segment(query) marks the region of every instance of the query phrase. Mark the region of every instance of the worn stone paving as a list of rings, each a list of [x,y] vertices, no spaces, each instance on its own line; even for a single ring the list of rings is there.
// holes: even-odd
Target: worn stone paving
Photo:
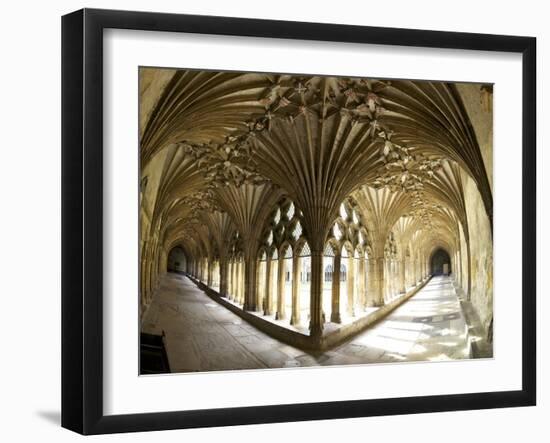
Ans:
[[[334,349],[319,354],[310,354],[281,342],[260,331],[208,297],[187,278],[176,274],[169,274],[164,277],[152,303],[145,315],[142,324],[142,331],[155,334],[165,332],[169,361],[173,372],[182,372],[297,367],[304,366],[357,364],[408,361],[437,361],[470,358],[466,323],[450,278],[442,276],[433,278],[426,286],[405,303],[376,325]]]

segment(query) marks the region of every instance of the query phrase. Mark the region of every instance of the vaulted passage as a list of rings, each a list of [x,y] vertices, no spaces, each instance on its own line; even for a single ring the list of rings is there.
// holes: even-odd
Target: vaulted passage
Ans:
[[[437,249],[433,254],[431,258],[431,275],[447,275],[451,273],[450,265],[451,261],[448,252],[443,249]]]
[[[171,370],[182,371],[294,365],[281,357],[274,366],[260,356],[262,346],[286,347],[302,354],[321,356],[345,347],[344,360],[358,362],[384,361],[395,353],[394,360],[468,358],[472,330],[491,355],[493,306],[492,271],[492,85],[479,84],[144,68],[140,71],[140,311],[143,333],[174,331],[175,336],[166,335],[168,354],[176,355]],[[390,342],[376,335],[382,328],[399,342],[398,335],[423,337],[421,353],[401,352],[371,343]],[[237,329],[223,324],[229,318],[254,337],[254,353],[239,338]],[[376,337],[359,352],[364,358],[351,358],[353,348],[366,337]],[[463,326],[438,329],[437,323],[459,320]],[[442,336],[450,331],[461,340],[447,342]],[[314,360],[313,364],[336,364],[338,359]],[[439,341],[431,339],[430,331],[440,332]],[[403,326],[388,332],[390,323]]]

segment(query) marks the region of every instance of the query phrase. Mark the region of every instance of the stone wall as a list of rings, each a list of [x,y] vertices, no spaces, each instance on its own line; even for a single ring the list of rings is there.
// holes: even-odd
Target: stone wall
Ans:
[[[491,190],[493,189],[493,121],[492,102],[493,96],[492,89],[492,85],[486,85],[458,83],[456,86],[461,96],[468,115],[474,129],[483,160]]]
[[[468,219],[470,243],[471,269],[471,288],[470,299],[476,310],[486,331],[492,318],[493,308],[493,259],[492,236],[491,227],[482,200],[475,184],[472,179],[463,173],[464,192],[465,196],[466,210]]]
[[[483,327],[487,330],[492,320],[493,312],[493,253],[492,232],[489,219],[477,188],[473,180],[463,172],[464,194],[469,228],[471,267],[471,290],[470,299],[479,316]],[[483,159],[489,183],[493,193],[493,89],[492,85],[467,84],[456,84],[461,96],[474,130]],[[466,290],[467,279],[462,286]]]

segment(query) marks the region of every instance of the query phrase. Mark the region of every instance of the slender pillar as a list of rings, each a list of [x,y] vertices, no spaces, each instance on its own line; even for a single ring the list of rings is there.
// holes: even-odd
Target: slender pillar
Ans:
[[[458,247],[456,252],[456,256],[455,265],[452,271],[454,272],[455,276],[455,282],[456,280],[458,286],[462,288],[462,274],[461,259],[460,248]]]
[[[362,310],[365,308],[366,304],[365,281],[365,260],[363,256],[358,259],[358,281],[357,290],[358,304]]]
[[[407,287],[410,287],[415,285],[414,276],[414,260],[409,254],[407,261]]]
[[[234,293],[234,302],[238,303],[239,302],[240,288],[240,262],[236,258],[235,265],[235,272]]]
[[[430,264],[427,257],[424,258],[425,270],[425,278],[429,278],[427,277],[429,276],[431,271]]]
[[[265,280],[264,305],[263,307],[264,311],[264,315],[272,315],[272,262],[271,257],[267,256],[266,267]]]
[[[406,270],[405,258],[403,257],[402,259],[398,261],[399,277],[399,288],[398,292],[401,293],[405,293],[406,291],[406,285],[405,268]]]
[[[214,264],[211,259],[207,261],[207,285],[208,287],[212,287],[213,285],[213,280]]]
[[[233,261],[232,268],[232,291],[231,295],[232,295],[231,299],[236,302],[237,300],[238,284],[237,280],[238,272],[238,263],[236,257]]]
[[[241,300],[242,280],[242,276],[241,272],[242,268],[242,263],[239,259],[236,264],[236,292],[235,301],[240,304]]]
[[[389,261],[390,261],[389,267],[390,271],[390,279],[389,277],[390,284],[390,288],[391,288],[389,296],[391,301],[393,299],[396,294],[396,275],[397,277],[396,268],[396,262],[395,258],[391,257]]]
[[[392,281],[391,262],[391,258],[387,257],[383,262],[382,269],[383,267],[383,274],[385,278],[380,278],[380,285],[384,287],[384,292],[383,297],[385,302],[391,298],[392,288],[391,290]]]
[[[332,292],[331,315],[331,322],[337,323],[341,323],[340,306],[340,276],[341,260],[341,256],[342,255],[338,254],[334,256],[333,264],[332,285]]]
[[[265,301],[265,280],[266,272],[265,261],[258,261],[256,269],[256,285],[255,283],[256,288],[255,293],[256,311],[262,311],[263,313]]]
[[[347,312],[349,316],[355,316],[355,265],[354,261],[353,252],[348,259],[347,287]]]
[[[228,265],[227,261],[224,256],[224,258],[220,258],[220,268],[219,272],[220,284],[219,282],[220,290],[220,294],[223,298],[228,296]]]
[[[234,270],[234,261],[232,258],[229,263],[229,267],[228,286],[228,296],[230,300],[234,299]]]
[[[375,259],[370,257],[367,263],[367,270],[366,268],[367,278],[366,307],[375,306],[376,290],[376,280],[375,271],[376,273]]]
[[[244,305],[245,283],[245,263],[243,258],[239,263],[239,303]]]
[[[233,259],[231,265],[231,284],[230,299],[233,301],[237,300],[236,299],[236,287],[237,289],[236,282],[236,267],[237,265],[235,259]]]
[[[243,281],[243,309],[253,311],[257,311],[257,260],[253,255],[252,257],[248,256],[243,263],[243,272],[244,276]]]
[[[278,260],[278,271],[277,290],[278,294],[277,301],[277,306],[276,319],[281,320],[285,318],[284,282],[285,276],[285,267],[284,260],[281,256]]]
[[[293,258],[292,296],[292,306],[291,325],[298,325],[300,322],[300,263],[301,261],[299,256],[295,254]]]
[[[370,278],[372,285],[373,292],[372,290],[371,306],[384,306],[384,284],[385,268],[386,266],[384,257],[380,257],[372,260],[372,277]]]
[[[311,255],[311,274],[310,297],[310,323],[309,327],[310,331],[310,336],[320,338],[322,335],[324,321],[322,309],[322,296],[323,274],[323,252],[321,248],[312,248]]]

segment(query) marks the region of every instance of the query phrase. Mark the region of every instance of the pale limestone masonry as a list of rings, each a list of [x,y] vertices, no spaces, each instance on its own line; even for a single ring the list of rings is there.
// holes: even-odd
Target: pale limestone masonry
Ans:
[[[492,356],[493,276],[492,85],[418,81],[142,68],[140,74],[140,307],[144,332],[171,284],[168,270],[184,274],[211,298],[217,310],[221,306],[262,331],[264,337],[312,352],[330,352],[342,343],[359,336],[414,303],[428,288],[420,288],[433,276],[457,288],[469,317],[483,356]],[[442,345],[428,340],[433,348],[417,354],[429,359],[441,354],[452,359],[463,351],[438,353]],[[224,348],[211,337],[224,337],[223,330],[211,323],[213,330],[207,344],[212,350]],[[191,355],[202,352],[188,336],[185,345]],[[189,313],[182,315],[203,332],[204,326]],[[186,303],[177,309],[193,309]]]

